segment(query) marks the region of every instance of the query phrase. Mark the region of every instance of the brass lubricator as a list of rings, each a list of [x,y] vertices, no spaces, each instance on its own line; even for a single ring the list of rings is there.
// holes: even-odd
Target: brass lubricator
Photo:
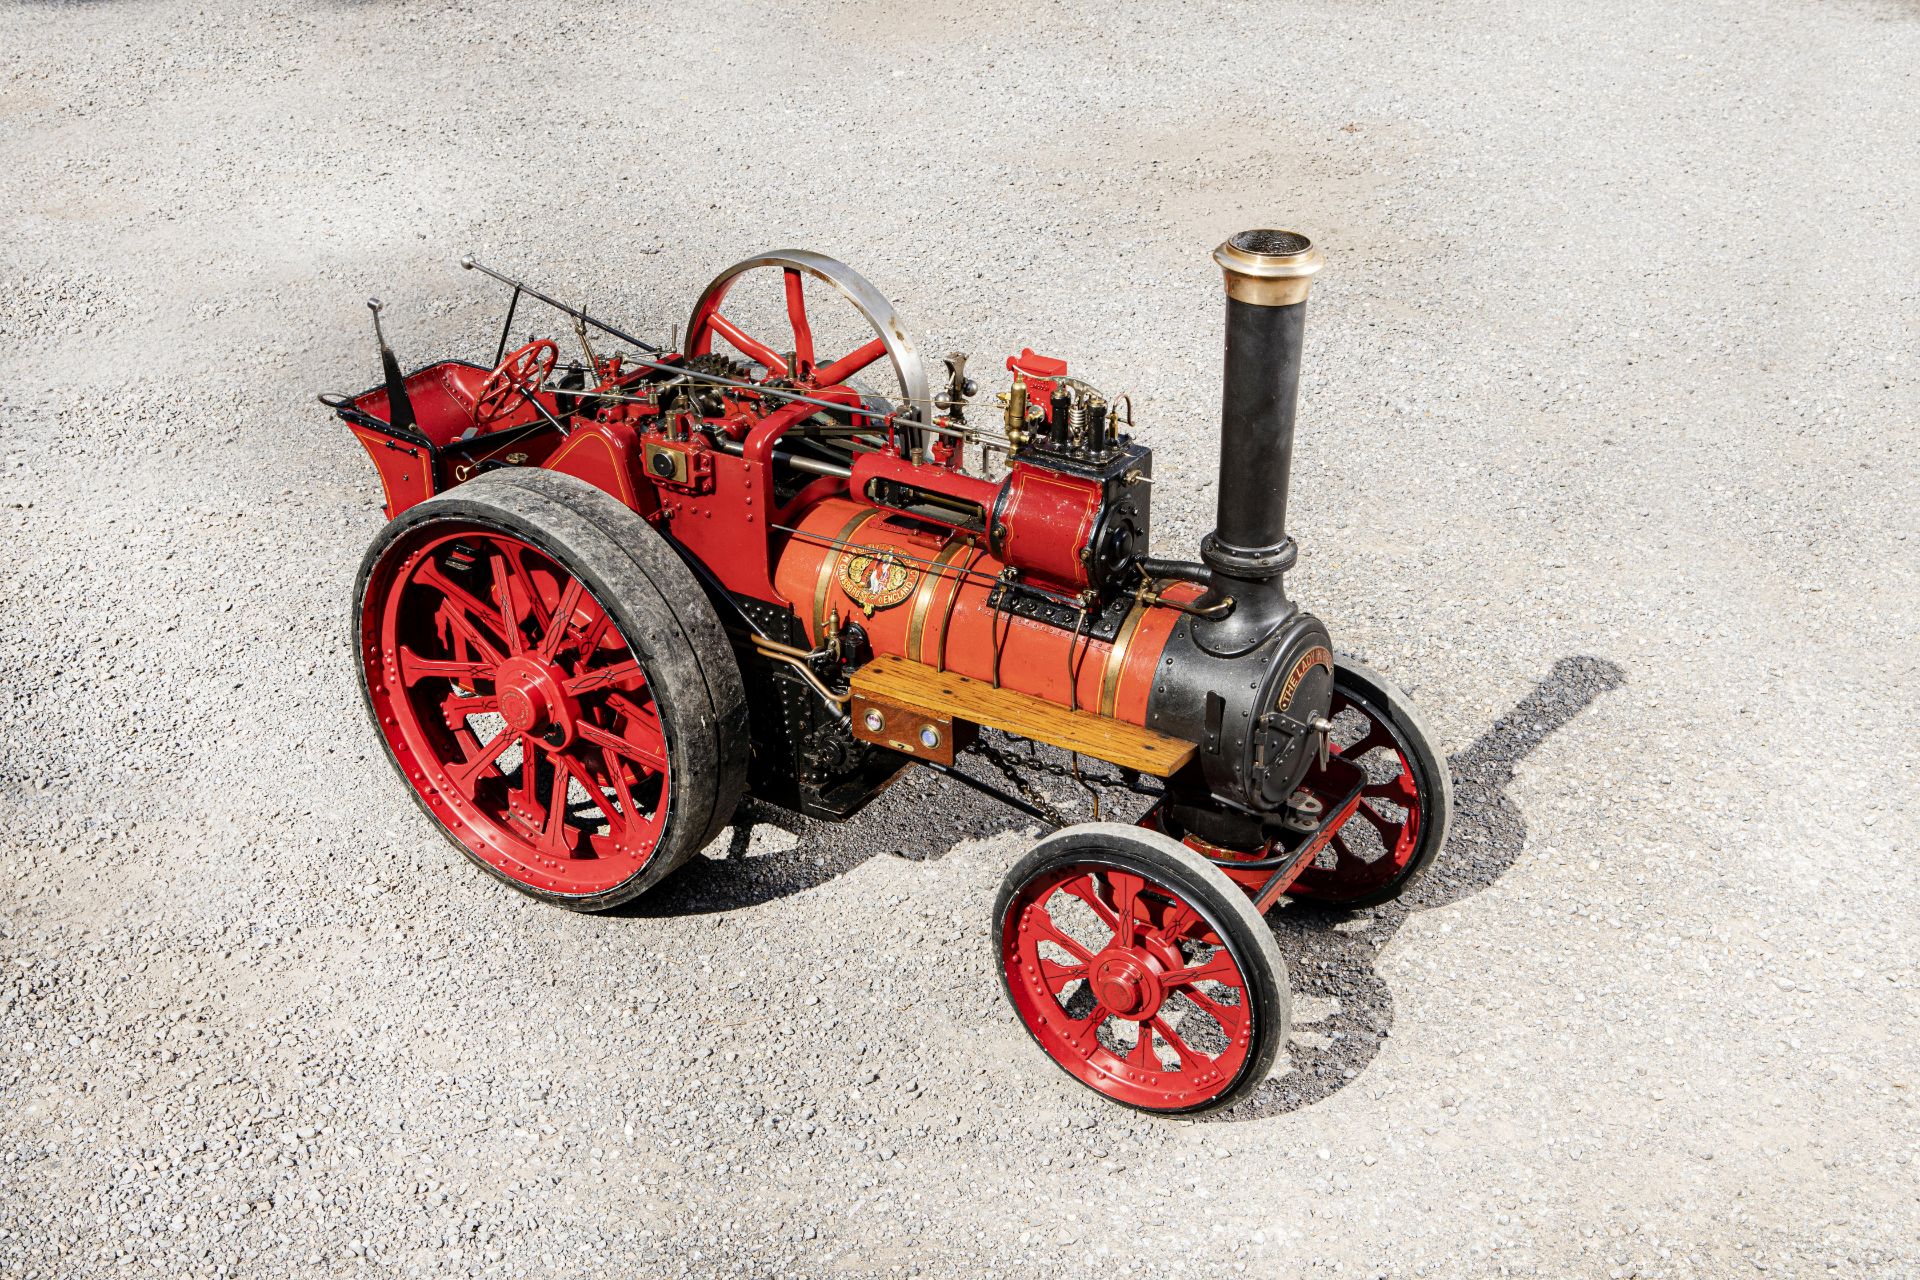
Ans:
[[[1024,377],[1016,373],[1011,391],[1004,396],[1005,406],[1003,425],[1012,452],[1024,447],[1031,438],[1028,428],[1028,386]]]

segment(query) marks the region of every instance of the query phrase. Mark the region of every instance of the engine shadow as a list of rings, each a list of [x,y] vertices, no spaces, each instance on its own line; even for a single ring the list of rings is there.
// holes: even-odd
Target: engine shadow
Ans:
[[[1448,760],[1454,782],[1454,813],[1447,844],[1423,878],[1398,900],[1362,911],[1333,911],[1293,901],[1267,917],[1287,963],[1296,1004],[1332,1004],[1332,1011],[1316,1020],[1297,1019],[1289,1049],[1290,1069],[1272,1078],[1245,1101],[1208,1119],[1239,1122],[1294,1111],[1325,1099],[1354,1081],[1378,1054],[1393,1024],[1393,995],[1375,968],[1379,955],[1412,913],[1461,900],[1492,885],[1516,862],[1525,846],[1528,827],[1506,791],[1520,762],[1599,697],[1626,684],[1625,672],[1611,661],[1586,655],[1558,660],[1537,687],[1471,745]]]
[[[838,877],[879,856],[895,856],[914,861],[937,860],[962,840],[1021,830],[1040,830],[1033,820],[967,788],[912,767],[847,823],[833,823],[811,819],[747,798],[724,836],[654,889],[619,911],[620,915],[663,917],[736,911],[809,890]]]

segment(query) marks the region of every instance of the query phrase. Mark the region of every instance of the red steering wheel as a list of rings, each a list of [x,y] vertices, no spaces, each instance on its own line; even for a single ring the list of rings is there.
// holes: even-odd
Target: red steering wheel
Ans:
[[[509,354],[488,376],[482,385],[475,404],[474,417],[476,426],[485,428],[506,415],[541,388],[557,363],[558,347],[552,340],[537,339]]]

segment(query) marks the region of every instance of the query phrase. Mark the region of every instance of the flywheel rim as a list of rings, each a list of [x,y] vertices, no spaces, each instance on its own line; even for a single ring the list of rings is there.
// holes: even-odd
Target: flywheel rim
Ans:
[[[739,261],[713,277],[698,298],[688,319],[685,355],[691,358],[710,353],[716,335],[739,349],[731,335],[717,329],[713,321],[733,284],[749,271],[771,267],[804,275],[822,281],[842,296],[867,322],[879,340],[899,382],[906,403],[895,408],[902,421],[911,424],[931,421],[932,393],[927,367],[912,333],[891,302],[871,281],[842,261],[808,249],[778,249]],[[926,447],[929,433],[908,426],[912,445]],[[789,294],[789,322],[805,325],[804,315],[796,322],[791,290]],[[863,364],[845,374],[848,379],[867,366]]]

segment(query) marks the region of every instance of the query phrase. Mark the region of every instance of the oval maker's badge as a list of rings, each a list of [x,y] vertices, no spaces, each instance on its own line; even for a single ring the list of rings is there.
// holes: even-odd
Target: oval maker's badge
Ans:
[[[896,606],[908,598],[917,583],[918,573],[909,567],[892,551],[868,549],[847,555],[840,566],[840,583],[846,595],[860,605],[869,618],[877,610]]]

